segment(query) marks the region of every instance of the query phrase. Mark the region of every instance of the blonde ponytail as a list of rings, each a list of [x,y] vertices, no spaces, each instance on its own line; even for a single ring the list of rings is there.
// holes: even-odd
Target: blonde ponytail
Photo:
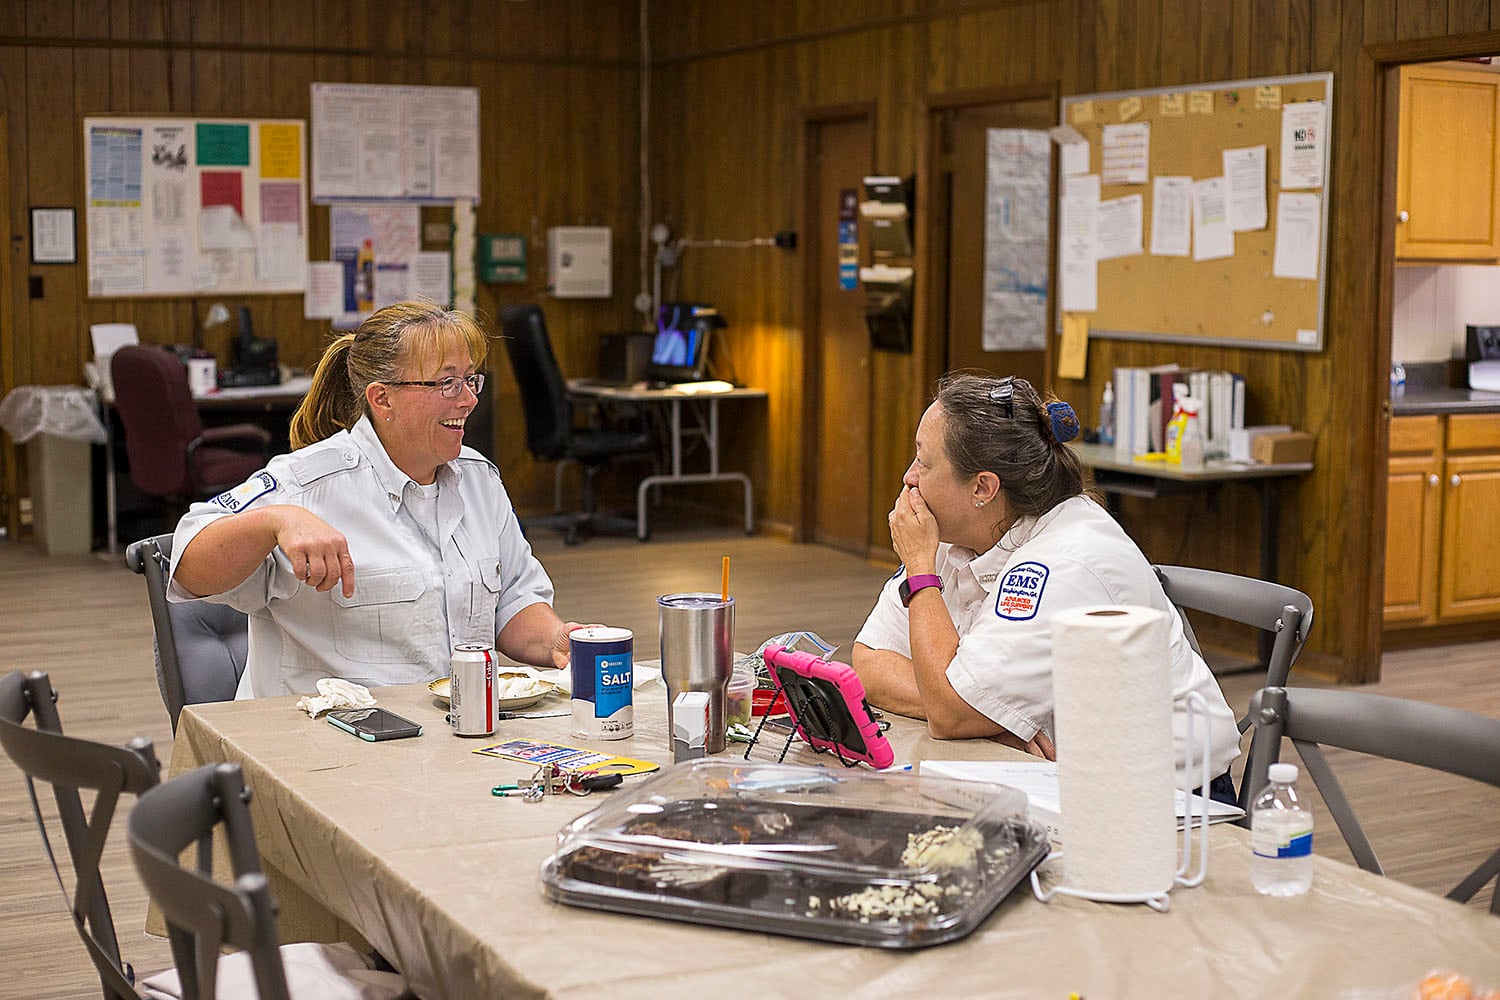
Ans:
[[[338,337],[327,348],[314,373],[310,390],[294,414],[290,427],[290,442],[293,449],[298,449],[326,438],[353,425],[362,410],[356,406],[348,372],[347,357],[356,336],[351,333]]]

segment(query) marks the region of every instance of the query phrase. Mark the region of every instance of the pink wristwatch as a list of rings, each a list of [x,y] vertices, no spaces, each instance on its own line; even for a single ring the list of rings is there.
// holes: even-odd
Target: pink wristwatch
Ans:
[[[941,593],[943,587],[943,581],[939,576],[932,574],[920,574],[906,577],[899,586],[898,590],[900,598],[904,607],[909,607],[911,600],[915,594],[924,589],[936,587]]]

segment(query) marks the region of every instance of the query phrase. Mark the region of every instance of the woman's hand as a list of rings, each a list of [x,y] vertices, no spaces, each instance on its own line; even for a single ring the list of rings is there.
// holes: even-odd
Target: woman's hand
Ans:
[[[904,566],[908,576],[934,573],[939,536],[938,527],[933,516],[922,499],[918,490],[912,487],[903,487],[888,518],[894,551]]]
[[[355,580],[353,564],[346,538],[320,517],[303,508],[294,506],[279,506],[274,509],[277,515],[274,527],[276,544],[287,557],[297,578],[320,592],[330,591],[336,584],[341,584],[344,598],[353,597]]]
[[[556,634],[551,649],[552,665],[558,669],[568,669],[570,664],[570,651],[571,647],[570,636],[572,631],[582,628],[598,627],[594,625],[585,625],[570,621],[563,624]]]

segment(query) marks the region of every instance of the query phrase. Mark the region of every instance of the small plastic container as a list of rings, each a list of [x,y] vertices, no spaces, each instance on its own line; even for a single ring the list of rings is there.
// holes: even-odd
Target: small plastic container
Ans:
[[[767,716],[783,716],[788,714],[785,694],[770,688],[757,687],[752,693],[752,715],[756,717]]]
[[[1028,818],[1024,793],[1006,787],[922,775],[705,759],[680,763],[615,796],[559,830],[556,853],[542,866],[543,893],[550,899],[575,906],[875,947],[914,948],[954,940],[972,932],[1048,853],[1046,829]]]
[[[743,666],[736,666],[726,688],[726,704],[725,715],[726,725],[749,726],[752,716],[752,698],[757,685],[757,678],[753,669]]]

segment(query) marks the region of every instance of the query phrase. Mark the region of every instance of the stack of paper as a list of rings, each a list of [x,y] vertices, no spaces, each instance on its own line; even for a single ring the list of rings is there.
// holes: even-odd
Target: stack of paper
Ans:
[[[1012,787],[1026,794],[1032,818],[1046,826],[1050,839],[1059,840],[1061,807],[1059,791],[1058,764],[1047,761],[1026,761],[1012,762],[990,761],[929,760],[919,763],[920,774],[926,775],[980,781]],[[1216,823],[1236,820],[1244,816],[1244,810],[1196,795],[1191,795],[1194,818],[1201,812],[1203,802],[1207,802],[1209,822]],[[1188,803],[1181,789],[1176,789],[1176,812],[1180,829],[1188,813]]]

